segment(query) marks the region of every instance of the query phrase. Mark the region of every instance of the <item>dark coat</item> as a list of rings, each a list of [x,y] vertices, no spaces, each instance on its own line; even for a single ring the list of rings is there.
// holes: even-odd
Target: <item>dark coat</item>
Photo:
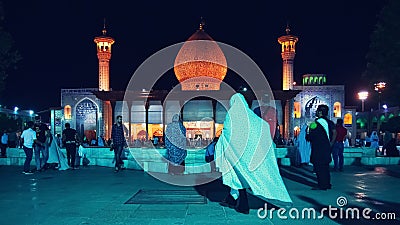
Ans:
[[[329,164],[331,161],[331,147],[330,140],[327,135],[322,125],[317,122],[313,122],[316,123],[316,127],[314,129],[310,128],[308,133],[307,136],[307,140],[309,140],[311,144],[311,153],[310,162],[314,164]],[[327,119],[327,120],[329,127],[330,133],[330,137],[332,137],[332,130],[335,126],[333,122],[332,121]]]

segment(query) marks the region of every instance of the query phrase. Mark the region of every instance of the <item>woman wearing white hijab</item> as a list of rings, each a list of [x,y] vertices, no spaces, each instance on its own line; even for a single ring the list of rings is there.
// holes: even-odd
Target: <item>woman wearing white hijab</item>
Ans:
[[[50,164],[54,163],[58,164],[58,170],[66,170],[69,168],[68,163],[68,161],[64,154],[61,150],[57,142],[57,139],[53,137],[49,147],[49,157],[47,161],[47,163],[51,163]]]
[[[268,123],[256,115],[248,106],[244,98],[240,93],[235,93],[230,100],[230,108],[227,113],[224,123],[224,127],[220,137],[215,147],[216,166],[219,167],[222,177],[223,183],[231,188],[231,192],[220,205],[234,207],[236,211],[246,214],[250,213],[247,199],[246,188],[250,188],[254,195],[258,196],[275,205],[287,207],[291,205],[292,201],[287,191],[279,172],[272,139]]]

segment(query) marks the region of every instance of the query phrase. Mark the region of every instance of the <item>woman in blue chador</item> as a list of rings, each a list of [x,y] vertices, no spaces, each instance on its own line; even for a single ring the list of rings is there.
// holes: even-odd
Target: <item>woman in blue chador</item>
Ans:
[[[64,153],[62,152],[60,147],[57,142],[57,138],[55,138],[53,137],[49,146],[49,156],[47,162],[47,163],[52,164],[57,164],[57,167],[55,167],[59,170],[65,170],[69,169],[68,162],[68,161]]]
[[[215,155],[216,165],[222,173],[222,177],[223,183],[231,188],[231,191],[221,203],[221,205],[231,207],[240,213],[249,214],[249,208],[246,191],[246,188],[250,188],[253,194],[277,206],[287,207],[291,206],[292,202],[280,175],[275,155],[274,146],[268,123],[256,115],[249,107],[242,94],[236,93],[230,98],[230,107],[225,118],[223,130],[219,139],[215,147]]]
[[[306,140],[306,132],[308,128],[307,124],[303,124],[302,126],[301,124],[300,132],[298,138],[297,137],[299,151],[300,155],[300,163],[303,164],[307,164],[310,162],[311,148],[310,142]]]
[[[370,138],[371,144],[371,146],[370,147],[376,150],[377,149],[379,148],[379,138],[377,134],[377,131],[373,131]]]
[[[169,161],[169,168],[168,170],[170,174],[175,175],[183,174],[185,167],[185,163],[184,161],[187,155],[186,146],[186,130],[178,114],[175,114],[172,119],[172,122],[167,125],[165,133],[166,137],[165,138],[165,144],[167,151],[167,158]]]

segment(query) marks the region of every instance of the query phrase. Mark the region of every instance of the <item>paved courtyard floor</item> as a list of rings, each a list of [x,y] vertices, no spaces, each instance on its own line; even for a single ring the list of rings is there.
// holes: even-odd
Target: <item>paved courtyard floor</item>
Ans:
[[[249,202],[251,209],[249,215],[238,214],[235,210],[223,207],[218,204],[229,190],[221,184],[220,180],[194,187],[183,187],[171,185],[160,181],[142,171],[126,170],[114,173],[112,168],[91,166],[77,170],[58,171],[50,170],[30,175],[23,175],[21,167],[13,166],[0,166],[0,225],[17,224],[58,224],[76,225],[83,224],[189,224],[238,224],[242,225],[253,224],[400,224],[400,165],[393,166],[347,166],[344,172],[331,172],[333,188],[327,191],[316,191],[311,189],[316,183],[316,179],[310,167],[281,167],[281,174],[294,203],[292,208],[279,212],[277,208],[271,209],[269,204],[268,211],[263,210],[265,202],[249,194]],[[171,190],[171,196],[165,196],[165,202],[159,201],[155,204],[124,204],[141,190],[154,191],[161,190],[166,191]],[[185,200],[198,199],[205,196],[205,201],[189,204],[173,194],[175,193],[193,193],[198,196],[187,196]],[[360,219],[350,217],[355,216],[358,210]],[[201,176],[214,176],[217,174],[202,174]],[[367,219],[362,215],[363,211],[371,219]],[[314,220],[311,209],[316,211]],[[188,176],[189,180],[198,178]],[[331,208],[331,217],[327,210]],[[309,219],[307,212],[311,212]],[[388,219],[396,215],[395,219]],[[322,217],[321,211],[325,212]]]

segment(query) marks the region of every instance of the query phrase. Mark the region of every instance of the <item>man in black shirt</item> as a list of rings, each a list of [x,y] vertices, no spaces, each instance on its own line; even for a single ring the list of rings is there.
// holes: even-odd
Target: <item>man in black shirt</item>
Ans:
[[[48,153],[48,149],[46,146],[46,134],[49,130],[46,124],[40,122],[42,121],[36,119],[36,123],[34,127],[34,131],[36,131],[37,141],[34,145],[34,150],[36,167],[37,171],[42,171],[46,169],[46,165],[48,158],[49,154]],[[42,155],[42,158],[40,158],[40,155]]]
[[[77,133],[75,129],[70,128],[70,124],[66,122],[65,127],[65,128],[62,133],[62,137],[63,143],[66,148],[68,163],[68,164],[72,169],[76,169],[79,168],[75,166],[76,148],[77,137]]]
[[[331,161],[331,150],[333,145],[336,138],[336,132],[335,125],[332,121],[327,118],[329,109],[328,105],[319,105],[316,111],[316,115],[317,117],[314,122],[310,124],[306,138],[310,141],[311,145],[311,156],[310,160],[314,167],[316,173],[318,184],[319,185],[312,190],[324,190],[331,189],[330,178],[329,164]]]
[[[114,150],[115,158],[115,172],[117,172],[121,169],[124,164],[122,160],[121,159],[122,149],[128,147],[125,137],[124,132],[122,121],[122,116],[118,115],[120,116],[117,116],[117,123],[115,123],[112,127],[111,140],[111,144]]]

